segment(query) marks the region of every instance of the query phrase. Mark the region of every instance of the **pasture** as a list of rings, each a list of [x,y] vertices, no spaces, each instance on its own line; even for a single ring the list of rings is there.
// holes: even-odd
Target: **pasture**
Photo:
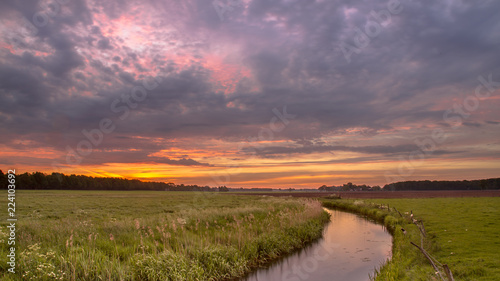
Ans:
[[[16,235],[16,274],[7,274],[7,243],[6,212],[0,215],[0,264],[1,280],[226,280],[239,277],[258,267],[288,254],[319,238],[328,219],[319,202],[306,198],[297,198],[189,192],[91,191],[20,191],[16,195],[17,230]],[[385,224],[392,230],[394,238],[392,261],[381,268],[377,280],[439,280],[429,263],[409,241],[419,244],[420,236],[418,228],[410,222],[410,211],[417,220],[423,221],[427,235],[423,247],[440,263],[449,265],[456,280],[499,280],[500,274],[500,197],[470,197],[466,198],[333,199],[321,199],[326,205],[364,214]],[[7,206],[6,196],[0,199],[0,204]],[[379,206],[391,206],[391,212]],[[404,235],[400,228],[407,230]]]
[[[500,197],[482,197],[480,198],[438,198],[416,199],[384,199],[370,200],[376,203],[389,204],[404,213],[413,211],[416,218],[421,219],[424,223],[426,231],[433,244],[431,253],[438,261],[449,266],[456,280],[500,280]]]
[[[409,243],[413,242],[420,245],[421,241],[420,230],[411,222],[413,213],[413,218],[423,222],[426,235],[424,242],[424,249],[441,264],[448,264],[456,281],[481,280],[487,281],[500,280],[500,206],[500,197],[483,197],[453,198],[426,198],[370,199],[356,199],[324,200],[325,205],[363,214],[385,224],[392,229],[394,238],[393,245],[393,258],[391,262],[383,267],[377,280],[441,280],[434,272],[429,262],[418,249]],[[379,206],[390,206],[391,212]],[[401,213],[402,217],[393,209],[395,208]],[[402,228],[406,231],[403,235]]]
[[[17,219],[16,248],[16,274],[7,273],[7,229],[4,223],[0,229],[0,269],[2,280],[222,280],[242,276],[254,268],[287,254],[319,238],[328,219],[319,202],[304,198],[276,198],[261,196],[231,196],[212,193],[182,192],[98,191],[20,191],[16,195]],[[1,221],[6,222],[6,214],[1,214]],[[7,206],[4,195],[0,204]]]

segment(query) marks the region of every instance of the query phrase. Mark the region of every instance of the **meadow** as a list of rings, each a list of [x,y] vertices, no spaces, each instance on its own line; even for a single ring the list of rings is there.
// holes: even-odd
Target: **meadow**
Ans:
[[[455,280],[460,281],[476,280],[481,281],[487,281],[500,280],[500,205],[500,197],[481,197],[479,198],[445,198],[393,199],[360,199],[323,200],[325,206],[363,214],[386,225],[393,234],[393,255],[392,260],[381,268],[376,280],[442,280],[435,272],[429,262],[417,248],[409,243],[413,242],[420,246],[422,236],[417,226],[412,222],[412,218],[423,222],[426,235],[423,241],[424,249],[440,264],[448,264]],[[443,275],[445,281],[447,277]]]
[[[254,269],[291,252],[321,237],[323,228],[329,217],[317,200],[290,198],[275,198],[264,196],[237,196],[196,192],[86,191],[21,191],[16,194],[17,231],[16,236],[16,274],[7,273],[7,242],[6,213],[0,215],[2,225],[0,229],[0,264],[1,280],[225,280],[242,276]],[[5,207],[8,203],[3,197],[0,204]]]

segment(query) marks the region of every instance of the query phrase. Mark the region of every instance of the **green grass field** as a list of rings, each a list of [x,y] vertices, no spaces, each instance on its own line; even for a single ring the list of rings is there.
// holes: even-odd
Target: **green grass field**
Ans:
[[[317,201],[306,199],[278,198],[250,196],[237,196],[208,193],[155,192],[59,191],[16,191],[17,230],[16,237],[16,274],[7,273],[7,230],[5,225],[7,210],[0,216],[2,224],[0,235],[0,270],[2,280],[220,280],[243,275],[254,268],[293,251],[320,237],[328,216]],[[7,206],[6,195],[0,201],[1,206]]]
[[[5,222],[7,211],[0,215],[0,280],[222,280],[240,276],[259,266],[289,253],[320,237],[324,225],[328,218],[317,201],[297,198],[276,198],[261,196],[238,196],[227,194],[186,192],[46,191],[17,191],[16,196],[17,231],[16,236],[16,274],[7,273],[8,233]],[[410,241],[420,244],[420,231],[409,219],[409,211],[424,222],[427,235],[423,247],[442,264],[448,264],[457,280],[500,280],[500,198],[375,199],[365,200],[323,200],[325,205],[364,214],[386,224],[394,234],[393,259],[380,270],[377,280],[439,280],[429,263]],[[380,208],[380,204],[398,209],[404,217],[395,212]],[[6,195],[0,201],[3,206],[7,206]],[[400,228],[404,228],[408,232],[404,235]]]
[[[417,218],[423,220],[426,231],[435,244],[432,254],[440,262],[449,266],[453,273],[456,280],[500,280],[500,198],[496,197],[489,198],[444,198],[374,200],[372,202],[388,204],[403,212],[413,212]]]
[[[427,251],[442,264],[448,264],[456,280],[500,280],[500,197],[485,197],[483,198],[440,198],[418,199],[386,199],[356,200],[326,200],[327,204],[367,215],[393,226],[394,235],[393,258],[391,262],[382,268],[378,280],[440,280],[435,274],[430,264],[417,248],[409,244],[410,240],[420,246],[420,232],[416,226],[410,222],[410,213],[413,212],[415,218],[423,221],[427,235],[424,246]],[[369,205],[371,203],[387,205],[398,210],[404,215],[402,219],[396,211],[391,212]],[[402,235],[401,227],[407,231],[406,235]]]

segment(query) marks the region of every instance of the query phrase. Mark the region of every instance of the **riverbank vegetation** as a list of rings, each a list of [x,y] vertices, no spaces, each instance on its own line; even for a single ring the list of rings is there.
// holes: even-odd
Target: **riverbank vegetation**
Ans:
[[[285,255],[321,237],[323,228],[329,217],[317,200],[247,196],[225,196],[212,193],[145,192],[79,191],[18,191],[16,198],[18,206],[16,275],[7,273],[7,260],[6,225],[1,226],[0,241],[0,271],[3,275],[3,280],[223,280],[244,275],[252,269]]]
[[[366,216],[386,225],[393,235],[393,256],[390,262],[381,267],[375,280],[441,280],[423,254],[409,242],[422,246],[437,261],[437,265],[447,264],[456,280],[500,280],[500,270],[498,266],[500,262],[500,223],[498,219],[500,215],[500,197],[484,197],[482,198],[438,198],[416,199],[375,199],[367,200],[323,199],[324,207],[334,208],[357,213]],[[421,220],[426,234],[423,240],[419,226]],[[442,273],[445,280],[446,276]],[[417,221],[416,225],[413,220]]]

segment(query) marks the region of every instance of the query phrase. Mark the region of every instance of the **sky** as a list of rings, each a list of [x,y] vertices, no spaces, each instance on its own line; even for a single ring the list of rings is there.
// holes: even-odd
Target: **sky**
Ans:
[[[238,187],[315,188],[346,183],[378,185],[407,180],[456,180],[500,177],[500,30],[500,1],[440,1],[264,0],[102,1],[82,0],[0,1],[0,165],[3,170],[15,168],[18,173],[39,171],[117,177],[200,185]]]

